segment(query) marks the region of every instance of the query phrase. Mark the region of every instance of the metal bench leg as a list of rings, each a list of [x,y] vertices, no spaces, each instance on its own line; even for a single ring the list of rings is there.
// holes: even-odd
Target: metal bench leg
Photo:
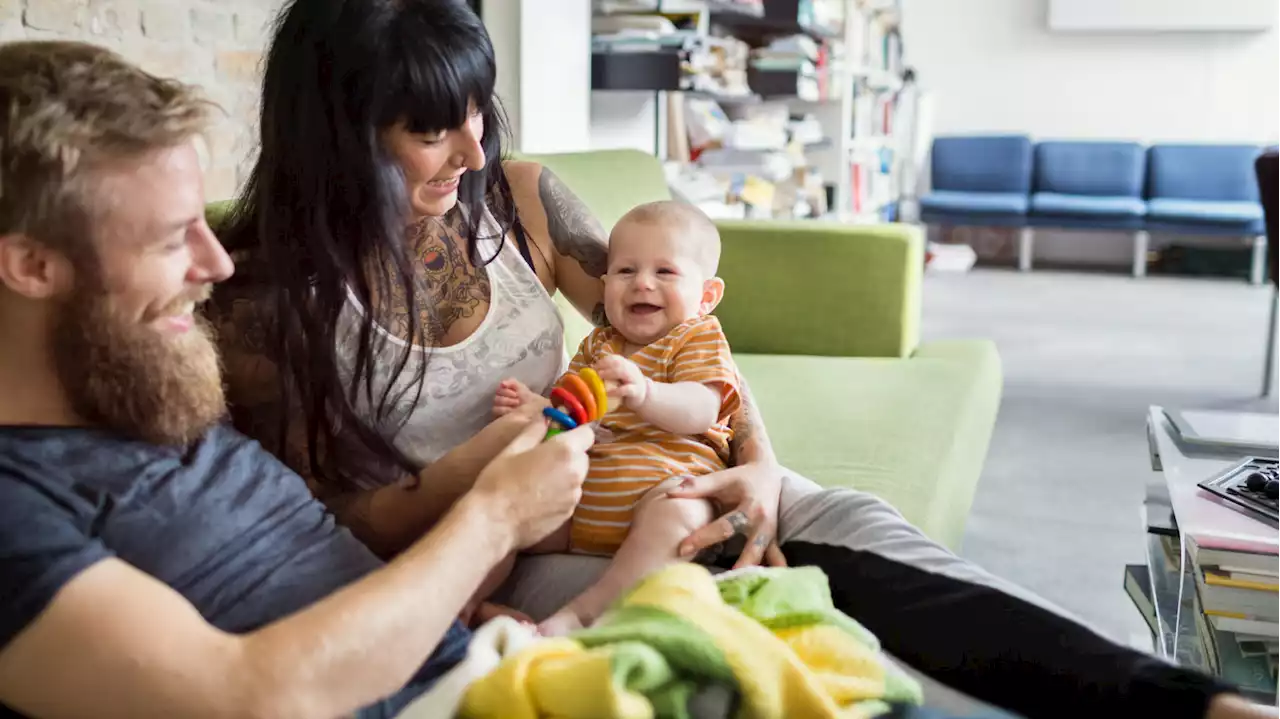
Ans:
[[[1147,269],[1147,258],[1149,246],[1149,233],[1145,230],[1139,230],[1134,233],[1133,242],[1133,249],[1132,272],[1133,277],[1138,278],[1145,277]]]
[[[1029,272],[1032,267],[1032,260],[1034,240],[1033,230],[1030,226],[1021,228],[1019,236],[1018,269],[1022,272]]]
[[[1253,248],[1250,272],[1250,284],[1255,285],[1261,285],[1265,278],[1267,258],[1267,241],[1264,235],[1254,237],[1253,244]]]
[[[1261,397],[1266,398],[1271,395],[1274,385],[1277,337],[1277,314],[1280,307],[1280,292],[1273,287],[1272,296],[1272,304],[1267,334],[1267,341],[1265,352],[1264,372],[1262,384]]]

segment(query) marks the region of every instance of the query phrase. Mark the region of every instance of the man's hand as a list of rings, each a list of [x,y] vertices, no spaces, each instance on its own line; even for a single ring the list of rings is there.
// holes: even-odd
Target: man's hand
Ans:
[[[570,518],[581,496],[581,489],[589,464],[586,452],[594,442],[594,433],[587,425],[543,441],[547,428],[546,422],[539,418],[531,420],[522,432],[479,474],[471,494],[499,516],[500,525],[512,532],[513,549],[525,549],[550,534]]]
[[[680,557],[692,558],[699,552],[728,540],[741,533],[746,539],[746,543],[734,568],[759,565],[786,566],[786,561],[777,544],[777,516],[781,491],[782,469],[773,463],[752,463],[702,476],[687,479],[666,495],[675,498],[709,499],[718,507],[732,509],[690,535],[679,546]]]
[[[493,410],[495,417],[502,417],[512,413],[522,413],[532,418],[541,413],[543,408],[550,406],[549,400],[534,392],[523,383],[515,379],[508,379],[501,382],[495,394]]]
[[[609,394],[617,398],[634,410],[642,406],[648,398],[650,384],[638,366],[630,360],[620,355],[609,355],[597,361],[593,367],[605,384]]]

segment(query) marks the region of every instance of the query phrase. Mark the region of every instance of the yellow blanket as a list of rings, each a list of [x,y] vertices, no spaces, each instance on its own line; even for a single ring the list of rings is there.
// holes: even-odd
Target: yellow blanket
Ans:
[[[817,568],[761,569],[725,575],[718,581],[699,565],[676,564],[656,572],[640,583],[592,628],[567,639],[540,641],[504,659],[494,671],[470,686],[464,697],[459,716],[481,718],[646,719],[650,717],[688,717],[689,697],[706,686],[721,685],[736,692],[739,718],[801,717],[871,717],[888,710],[888,702],[921,703],[919,687],[886,662],[873,635],[833,607],[825,577]]]

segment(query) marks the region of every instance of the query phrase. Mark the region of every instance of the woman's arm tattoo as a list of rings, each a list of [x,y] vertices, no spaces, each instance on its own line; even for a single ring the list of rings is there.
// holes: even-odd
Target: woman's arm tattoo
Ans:
[[[755,404],[745,379],[740,374],[738,380],[740,401],[739,410],[730,419],[730,426],[733,431],[733,437],[730,444],[730,466],[736,466],[740,463],[742,451],[745,445],[753,439],[759,419]]]
[[[538,182],[539,194],[547,219],[548,233],[557,252],[576,261],[587,275],[594,278],[601,278],[607,270],[607,256],[608,236],[603,227],[583,202],[572,193],[550,169],[543,167]]]

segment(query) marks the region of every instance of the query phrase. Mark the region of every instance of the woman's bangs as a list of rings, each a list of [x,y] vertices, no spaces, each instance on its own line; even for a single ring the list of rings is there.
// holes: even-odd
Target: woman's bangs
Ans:
[[[479,42],[457,42],[444,45],[422,41],[413,46],[399,68],[395,94],[387,109],[386,125],[404,120],[408,131],[417,134],[435,133],[460,127],[467,121],[473,104],[476,111],[483,113],[488,111],[492,102],[495,70],[492,57],[487,54]]]

